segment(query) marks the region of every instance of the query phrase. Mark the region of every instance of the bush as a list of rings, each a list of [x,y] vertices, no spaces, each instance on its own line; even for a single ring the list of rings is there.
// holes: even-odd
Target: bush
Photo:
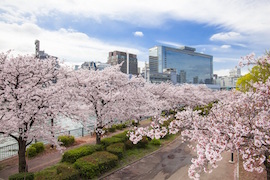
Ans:
[[[37,155],[37,151],[36,148],[31,145],[28,149],[27,147],[26,154],[27,156],[31,158],[32,157],[36,156]]]
[[[74,168],[72,164],[64,163],[60,163],[60,164],[46,169],[39,172],[35,173],[35,180],[45,180],[49,179],[60,180],[76,180],[80,178],[79,173],[79,171]]]
[[[105,146],[106,147],[114,143],[118,143],[124,141],[120,138],[114,137],[107,137],[109,138],[105,138],[101,139],[101,144]]]
[[[74,136],[67,135],[63,135],[58,137],[58,141],[62,142],[63,144],[62,145],[66,147],[71,146],[73,143],[74,145],[75,140]]]
[[[117,134],[111,137],[113,137],[122,139],[122,142],[126,142],[124,141],[128,140],[128,136],[127,135],[128,131],[124,131],[124,132]]]
[[[103,150],[103,149],[102,145],[85,145],[83,146],[82,146],[78,148],[66,151],[63,155],[62,158],[62,162],[66,162],[73,163],[78,159],[84,156],[85,156],[89,155],[97,151]]]
[[[82,177],[83,176],[85,178],[91,179],[98,175],[103,173],[109,170],[117,165],[117,163],[118,159],[116,155],[110,153],[105,151],[99,151],[101,152],[96,152],[91,155],[83,157],[77,160],[74,164],[75,168],[79,170]]]
[[[9,176],[9,180],[34,180],[34,173],[28,172],[24,172],[26,173],[19,173]]]
[[[155,138],[151,140],[150,143],[150,144],[158,146],[162,144],[161,143],[159,139],[155,139]]]
[[[42,142],[38,142],[34,144],[31,145],[36,148],[36,152],[39,153],[43,152],[45,149],[45,147],[43,143]]]
[[[44,151],[45,149],[45,147],[43,143],[42,142],[38,142],[34,144],[32,144],[28,149],[27,147],[26,154],[27,156],[31,158],[32,157],[34,157],[38,154]]]
[[[134,145],[132,141],[128,140],[126,142],[125,140],[125,145],[126,149],[131,149],[137,146],[135,144]]]
[[[56,170],[56,166],[52,166],[54,167],[47,168],[41,171],[35,173],[35,180],[43,180],[52,179],[56,179],[56,174],[57,176]]]
[[[135,120],[132,120],[132,124],[133,126],[137,126],[140,125],[139,121],[135,122]]]
[[[107,151],[116,155],[120,158],[124,157],[123,156],[123,154],[125,150],[125,144],[123,143],[114,143],[116,144],[112,144],[106,148]]]
[[[108,130],[110,132],[115,132],[116,130],[116,125],[112,125]]]
[[[147,145],[149,141],[148,140],[146,136],[143,136],[142,140],[137,143],[137,147],[141,148],[145,148]]]
[[[69,164],[63,163],[58,166],[57,167],[56,169],[57,177],[59,177],[59,179],[74,180],[76,180],[80,178],[79,171],[74,168],[72,164]]]
[[[124,124],[117,124],[116,127],[116,129],[121,130],[127,126]]]

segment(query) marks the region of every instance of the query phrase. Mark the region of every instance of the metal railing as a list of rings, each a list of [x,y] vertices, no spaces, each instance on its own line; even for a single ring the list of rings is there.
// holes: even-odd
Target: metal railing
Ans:
[[[71,135],[75,137],[82,137],[86,135],[92,135],[94,131],[94,125],[90,126],[86,127],[88,128],[81,127],[81,128],[74,129],[58,132],[55,135],[56,138],[61,135]],[[8,145],[0,147],[0,161],[7,159],[14,156],[18,155],[18,143],[13,143]],[[45,143],[46,145],[46,142],[42,140],[38,140]]]

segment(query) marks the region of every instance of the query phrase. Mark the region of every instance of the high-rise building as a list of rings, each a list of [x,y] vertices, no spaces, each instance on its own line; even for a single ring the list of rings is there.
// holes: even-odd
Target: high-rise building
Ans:
[[[163,46],[156,46],[149,49],[149,58],[150,78],[152,74],[159,73],[163,73],[164,69],[172,68],[176,70],[177,78],[177,83],[205,84],[212,84],[213,78],[213,56],[195,52],[197,50],[194,48],[185,46],[180,48],[175,48]]]
[[[241,69],[239,67],[235,67],[235,68],[230,70],[229,72],[229,76],[220,76],[216,78],[216,84],[220,85],[221,89],[228,89],[226,90],[235,89],[236,87],[236,83],[239,77],[241,77]]]
[[[50,54],[45,53],[45,51],[40,51],[40,41],[39,40],[35,40],[35,57],[41,59],[46,59],[51,57],[52,58],[59,59],[57,57],[49,55]]]
[[[129,53],[117,51],[112,51],[114,52],[109,52],[109,55],[107,63],[111,65],[115,65],[119,64],[123,62],[122,66],[121,67],[121,71],[124,73],[137,75],[138,73],[138,68],[137,55]]]

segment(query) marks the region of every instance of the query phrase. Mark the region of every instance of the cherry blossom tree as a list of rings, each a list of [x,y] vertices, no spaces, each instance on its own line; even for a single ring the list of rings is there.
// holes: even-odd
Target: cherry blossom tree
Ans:
[[[195,85],[185,84],[180,86],[176,86],[169,83],[162,83],[160,84],[149,84],[147,89],[157,97],[157,102],[160,104],[157,110],[158,114],[152,118],[152,122],[150,127],[141,128],[137,128],[130,132],[130,140],[135,144],[141,140],[143,136],[147,136],[152,139],[154,138],[158,139],[164,137],[168,133],[177,133],[179,130],[179,128],[175,128],[174,129],[175,125],[171,125],[169,130],[163,126],[164,121],[170,120],[170,117],[161,117],[160,114],[162,110],[168,110],[173,109],[175,110],[180,107],[185,107],[185,109],[192,109],[197,106],[202,106],[214,101],[218,99],[221,93],[215,93],[204,85],[200,85],[196,86]]]
[[[170,124],[170,133],[175,133],[182,129],[182,135],[185,140],[190,140],[195,141],[197,145],[193,147],[196,152],[197,150],[197,158],[192,159],[192,164],[189,169],[189,176],[194,179],[199,179],[201,172],[210,172],[217,167],[216,163],[222,159],[221,153],[225,151],[238,152],[242,156],[244,169],[251,172],[256,171],[260,173],[264,170],[264,164],[267,172],[267,179],[270,179],[269,153],[270,143],[270,122],[269,118],[270,112],[269,108],[270,104],[270,79],[265,80],[267,81],[254,83],[252,86],[251,91],[245,93],[237,91],[228,92],[225,98],[214,104],[208,116],[200,116],[199,113],[190,108],[177,114],[177,119]],[[247,56],[243,64],[252,64],[264,66],[269,66],[270,60],[269,55],[256,59],[252,56]]]
[[[78,104],[75,102],[70,102],[72,93],[66,87],[64,82],[65,76],[65,72],[62,68],[58,68],[58,62],[54,59],[39,60],[30,55],[13,57],[8,54],[10,53],[0,53],[0,125],[0,133],[6,137],[10,136],[18,142],[19,148],[18,152],[19,158],[19,172],[28,172],[25,155],[26,148],[34,139],[41,138],[59,147],[57,139],[52,136],[58,127],[51,127],[50,124],[51,119],[57,120],[61,116],[67,116],[73,118],[77,117],[76,114],[72,114],[72,112],[79,112]]]
[[[126,74],[120,72],[120,66],[112,66],[114,67],[105,68],[103,71],[83,70],[75,73],[74,77],[76,82],[73,86],[77,88],[76,93],[78,94],[85,105],[88,116],[94,116],[96,119],[96,143],[99,144],[103,132],[102,130],[105,126],[114,124],[115,123],[124,122],[132,118],[138,118],[146,115],[147,113],[151,116],[151,112],[154,112],[156,108],[153,103],[155,98],[152,94],[146,91],[144,87],[145,83],[143,79],[134,77],[130,79]]]

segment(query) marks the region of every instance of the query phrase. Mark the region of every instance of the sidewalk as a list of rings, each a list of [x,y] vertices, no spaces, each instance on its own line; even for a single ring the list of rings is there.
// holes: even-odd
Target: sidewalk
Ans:
[[[188,169],[191,164],[191,158],[197,155],[187,147],[187,143],[181,143],[181,137],[179,137],[166,146],[161,148],[155,152],[135,162],[130,164],[123,168],[109,174],[101,178],[103,180],[152,180],[186,180],[190,179],[188,176]],[[200,180],[233,180],[235,179],[237,163],[229,163],[230,157],[230,153],[223,153],[223,160],[218,163],[219,166],[210,174],[208,173],[202,173]]]

